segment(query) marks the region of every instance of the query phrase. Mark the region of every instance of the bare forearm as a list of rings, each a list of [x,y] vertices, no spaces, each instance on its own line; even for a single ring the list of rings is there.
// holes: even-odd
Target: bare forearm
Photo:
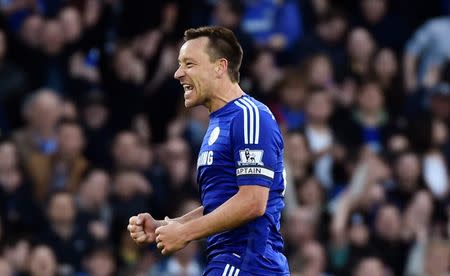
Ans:
[[[204,210],[203,206],[201,206],[184,215],[183,216],[171,219],[168,220],[171,220],[176,221],[182,224],[183,224],[197,218],[202,216],[203,214],[203,210]],[[157,222],[158,226],[162,226],[167,225],[167,221],[165,220],[157,220]]]
[[[180,217],[173,219],[176,220],[178,222],[183,224],[188,222],[192,220],[200,217],[203,216],[203,210],[204,210],[203,206],[200,206],[192,211]]]
[[[408,53],[404,55],[404,63],[403,61],[404,67],[404,78],[405,84],[407,89],[414,89],[414,85],[415,87],[417,83],[416,75],[415,74],[416,64],[416,60],[417,60],[416,56]]]
[[[188,240],[191,241],[201,239],[220,232],[235,228],[245,223],[262,215],[260,208],[255,206],[255,201],[243,196],[238,193],[212,212],[204,216],[199,217],[184,224],[185,232]]]

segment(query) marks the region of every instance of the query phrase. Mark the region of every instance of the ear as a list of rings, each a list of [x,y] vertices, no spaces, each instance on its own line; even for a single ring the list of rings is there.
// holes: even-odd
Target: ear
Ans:
[[[225,58],[221,58],[217,60],[215,64],[215,72],[217,77],[220,78],[221,78],[227,74],[228,70],[228,62]]]

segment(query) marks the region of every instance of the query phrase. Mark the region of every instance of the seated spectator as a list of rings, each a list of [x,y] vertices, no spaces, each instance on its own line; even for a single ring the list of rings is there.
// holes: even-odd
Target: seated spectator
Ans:
[[[380,207],[376,215],[374,225],[374,231],[371,240],[371,247],[376,250],[376,255],[393,271],[394,275],[403,275],[406,264],[407,254],[411,244],[410,240],[404,240],[402,236],[402,227],[400,213],[397,207],[387,204]]]
[[[24,231],[30,233],[36,230],[35,228],[39,223],[39,213],[36,211],[34,199],[33,201],[31,186],[21,169],[16,147],[12,142],[6,140],[0,142],[0,214],[5,224],[4,231],[7,236],[20,234]]]
[[[391,135],[394,130],[394,123],[389,120],[389,115],[385,109],[384,95],[379,84],[369,81],[364,83],[360,86],[356,109],[351,113],[339,118],[340,122],[335,122],[336,132],[339,141],[344,144],[349,148],[356,146],[366,146],[375,152],[380,152],[385,149],[387,140]]]
[[[294,257],[290,266],[291,271],[300,273],[300,275],[319,275],[324,276],[329,275],[325,273],[327,260],[326,259],[326,253],[324,248],[319,242],[315,241],[309,241],[303,246],[299,249],[298,255]]]
[[[80,221],[86,226],[89,232],[94,239],[98,241],[106,241],[110,236],[110,231],[112,223],[112,210],[108,200],[111,188],[110,185],[110,178],[106,171],[99,169],[94,169],[88,172],[81,184],[76,198]]]
[[[8,58],[7,55],[9,51],[9,47],[11,47],[8,42],[4,32],[0,30],[0,103],[0,109],[7,117],[9,126],[5,123],[5,125],[0,125],[3,133],[8,133],[8,128],[6,127],[16,126],[19,121],[19,116],[18,112],[20,104],[20,98],[23,97],[28,88],[27,85],[27,79],[25,74],[20,67],[19,67]]]
[[[54,276],[59,274],[62,275],[69,275],[70,271],[69,271],[62,266],[57,266],[59,265],[56,260],[55,252],[49,247],[44,245],[36,245],[33,249],[30,255],[29,266],[29,276]]]
[[[16,273],[18,275],[25,275],[28,270],[29,261],[30,259],[31,247],[30,243],[28,239],[23,237],[17,237],[15,238],[10,235],[4,247],[3,252],[4,257],[8,262]],[[1,272],[0,275],[4,275]]]
[[[159,262],[153,266],[149,273],[150,276],[173,276],[177,275],[196,276],[202,274],[202,266],[198,259],[199,255],[199,250],[200,248],[198,242],[193,242],[195,243],[191,243],[183,249],[175,253],[167,259],[163,259]],[[195,209],[200,206],[199,202],[192,200],[186,200],[180,205],[181,207],[175,215],[177,217],[181,216]]]
[[[334,183],[332,175],[333,159],[333,151],[334,133],[330,126],[330,119],[334,108],[332,100],[330,96],[326,90],[320,87],[316,88],[313,87],[309,90],[305,108],[306,112],[306,124],[304,128],[305,136],[314,160],[314,174],[322,185],[328,190],[332,188]]]
[[[398,275],[386,272],[385,266],[381,260],[375,257],[366,257],[361,260],[356,266],[352,275],[355,276],[379,276],[394,275]]]
[[[151,184],[138,172],[131,170],[119,170],[113,177],[113,192],[111,201],[113,213],[113,220],[111,229],[113,241],[118,242],[123,229],[126,229],[129,218],[135,214],[151,211],[149,199],[153,191]]]
[[[403,101],[405,100],[405,96],[402,85],[398,58],[395,54],[392,49],[388,48],[382,48],[376,52],[373,62],[373,68],[372,68],[375,80],[379,83],[384,93],[384,96],[386,103],[387,110],[394,120],[400,115],[402,111],[399,107],[403,106]]]
[[[118,265],[115,257],[111,247],[104,245],[99,245],[92,249],[84,258],[83,262],[84,272],[78,273],[77,272],[76,276],[110,276],[117,275],[117,267]]]
[[[10,264],[5,259],[1,258],[0,259],[0,275],[8,276],[12,276],[16,273],[15,272]]]
[[[303,180],[306,179],[310,170],[310,163],[312,158],[308,144],[306,138],[303,133],[296,131],[292,132],[289,132],[286,134],[284,139],[285,143],[285,153],[286,167],[287,173],[292,179],[292,183],[298,183]]]
[[[348,36],[347,41],[347,51],[348,59],[347,68],[344,69],[343,79],[349,78],[354,80],[360,82],[366,79],[370,76],[371,62],[377,46],[373,38],[369,32],[365,28],[358,27],[351,30]]]
[[[252,82],[247,85],[249,87],[243,87],[249,92],[251,96],[263,102],[270,103],[273,99],[276,94],[276,86],[283,77],[284,73],[281,67],[277,65],[275,55],[272,51],[268,50],[261,50],[256,53],[252,62],[250,66],[250,73]]]
[[[69,275],[77,271],[81,268],[81,264],[82,256],[86,254],[92,244],[92,238],[83,226],[77,219],[77,211],[74,199],[72,195],[66,192],[57,192],[52,194],[48,202],[47,213],[48,223],[36,238],[38,242],[48,245],[53,251],[58,261],[59,266],[58,271],[63,271]],[[33,252],[31,257],[33,260]]]
[[[13,139],[17,146],[22,160],[26,162],[29,156],[34,153],[38,153],[46,155],[54,154],[58,146],[57,141],[56,126],[61,118],[62,114],[61,106],[62,102],[60,98],[53,90],[47,89],[40,89],[26,99],[22,108],[23,116],[27,123],[24,128],[17,130],[13,133]]]
[[[404,210],[406,206],[412,199],[415,193],[420,189],[425,187],[422,176],[421,163],[418,155],[412,152],[407,151],[399,154],[394,161],[393,166],[393,182],[391,187],[387,187],[388,200],[400,208],[400,210]]]
[[[298,70],[291,70],[286,72],[277,89],[279,101],[271,107],[271,110],[284,131],[288,131],[303,128],[305,123],[304,103],[306,96],[306,86],[305,82],[301,77],[301,72]]]
[[[389,11],[391,1],[387,0],[364,0],[360,2],[361,17],[356,20],[356,25],[366,28],[372,35],[375,39],[378,45],[382,47],[388,47],[393,48],[397,52],[401,51],[405,42],[407,39],[409,28],[403,18]]]
[[[308,57],[322,53],[329,56],[334,68],[336,68],[337,73],[340,73],[346,62],[345,40],[348,28],[348,18],[343,11],[335,8],[327,8],[323,15],[320,15],[312,31],[300,40],[299,44],[299,48],[296,54],[297,58],[300,63]],[[341,75],[336,77],[342,77]]]
[[[42,202],[48,195],[51,191],[66,191],[75,192],[78,188],[82,176],[88,167],[88,163],[82,154],[84,146],[84,138],[81,127],[77,123],[69,121],[63,121],[57,128],[58,147],[56,152],[51,155],[45,155],[38,153],[31,154],[26,165],[29,173],[34,185],[34,195],[37,201]]]

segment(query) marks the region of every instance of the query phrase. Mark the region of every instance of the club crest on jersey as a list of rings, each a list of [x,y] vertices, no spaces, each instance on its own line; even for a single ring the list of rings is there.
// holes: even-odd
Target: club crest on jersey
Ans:
[[[240,157],[240,161],[238,161],[238,165],[242,166],[253,165],[264,165],[262,161],[262,159],[264,151],[262,150],[251,150],[248,148],[239,151]]]
[[[212,145],[218,138],[220,133],[220,129],[218,126],[214,128],[211,133],[208,141],[208,145]]]

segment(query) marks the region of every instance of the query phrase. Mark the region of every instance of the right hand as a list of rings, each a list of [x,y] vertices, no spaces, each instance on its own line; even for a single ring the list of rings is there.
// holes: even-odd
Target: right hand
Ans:
[[[155,232],[156,228],[160,226],[156,220],[148,213],[140,213],[139,215],[131,217],[129,221],[129,224],[127,228],[130,233],[131,238],[137,243],[140,244],[151,243],[155,242],[156,237]]]

